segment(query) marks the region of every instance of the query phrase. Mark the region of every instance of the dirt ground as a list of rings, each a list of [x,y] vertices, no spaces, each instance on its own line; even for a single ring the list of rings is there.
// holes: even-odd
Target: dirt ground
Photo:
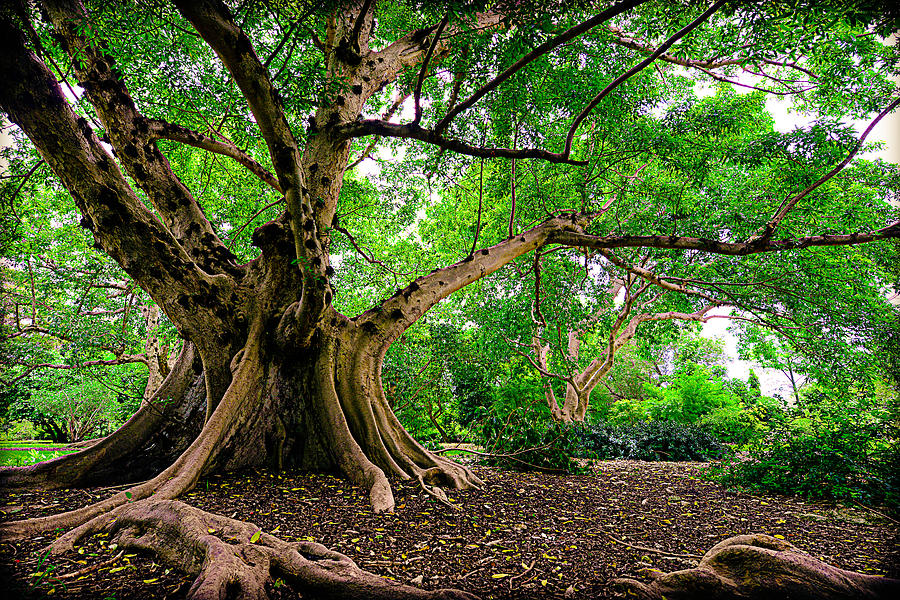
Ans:
[[[450,500],[460,509],[453,512],[423,494],[416,484],[397,482],[395,514],[373,515],[364,494],[344,480],[327,474],[250,472],[205,478],[183,501],[203,509],[250,522],[286,540],[314,540],[351,557],[361,567],[384,576],[430,589],[450,587],[465,589],[486,599],[527,598],[613,598],[617,595],[610,581],[648,567],[670,572],[697,564],[690,555],[701,555],[718,542],[737,534],[758,532],[781,537],[814,556],[842,568],[900,578],[900,525],[869,509],[815,503],[779,496],[759,496],[733,491],[701,479],[702,463],[596,462],[591,475],[556,475],[506,472],[474,465],[474,470],[485,482],[484,489],[453,493]],[[40,549],[52,536],[17,544],[0,541],[0,569],[15,597],[108,600],[184,598],[192,580],[175,569],[154,563],[153,557],[121,552],[100,535],[89,539],[73,553],[44,559]],[[78,507],[112,494],[115,490],[93,489],[0,494],[0,519],[7,520],[50,514]],[[272,594],[284,599],[300,597],[275,580]]]

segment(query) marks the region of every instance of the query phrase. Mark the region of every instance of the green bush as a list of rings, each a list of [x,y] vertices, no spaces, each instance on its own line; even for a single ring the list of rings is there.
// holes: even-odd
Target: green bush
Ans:
[[[604,459],[624,459],[654,461],[662,460],[671,461],[702,461],[723,456],[727,448],[721,443],[704,427],[668,421],[651,421],[615,426],[606,424],[602,425],[585,426],[579,430],[579,438],[582,456],[594,456]]]
[[[605,411],[600,413],[600,418],[607,423],[611,425],[617,425],[630,424],[648,420],[647,407],[645,403],[639,399],[623,398],[612,403]]]
[[[515,408],[507,412],[496,409],[482,411],[477,423],[475,441],[484,447],[486,452],[495,455],[483,461],[493,466],[520,471],[534,470],[579,473],[586,470],[572,459],[580,453],[581,445],[577,426],[555,422],[549,416],[549,411],[545,405],[534,403],[529,406]]]
[[[768,428],[758,415],[759,411],[739,405],[737,406],[731,405],[715,409],[702,417],[700,423],[720,441],[743,446],[751,441],[764,435]]]
[[[32,422],[25,420],[13,420],[5,422],[2,426],[2,433],[0,433],[0,439],[7,440],[32,440],[39,437],[39,433]]]
[[[702,416],[718,408],[736,404],[734,398],[725,388],[723,382],[702,365],[694,365],[692,370],[680,373],[667,387],[661,388],[645,383],[649,404],[646,412],[654,421],[676,421],[682,423],[697,423]]]
[[[900,454],[896,423],[883,410],[849,402],[835,402],[805,409],[794,421],[773,430],[766,436],[751,443],[746,454],[734,457],[711,471],[709,476],[724,484],[742,487],[750,490],[794,494],[816,499],[858,500],[868,502],[881,502],[900,509],[900,478],[896,467]]]

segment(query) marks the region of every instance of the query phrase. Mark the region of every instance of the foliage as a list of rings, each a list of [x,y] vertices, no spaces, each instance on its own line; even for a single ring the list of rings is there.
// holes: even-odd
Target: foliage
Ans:
[[[0,439],[7,440],[33,440],[39,436],[38,430],[32,422],[28,420],[10,420],[4,419],[0,425]]]
[[[492,454],[485,462],[498,467],[522,471],[536,470],[540,471],[578,473],[585,470],[573,458],[579,454],[580,442],[575,426],[554,421],[550,417],[548,408],[540,399],[525,403],[518,403],[507,411],[503,402],[499,402],[492,408],[484,411],[475,424],[476,437],[475,441],[484,447],[486,452]]]
[[[604,424],[588,425],[578,430],[583,454],[595,456],[602,459],[621,459],[655,461],[659,460],[672,461],[703,461],[723,456],[726,452],[725,446],[705,427],[671,421],[652,421],[617,426]]]
[[[111,433],[135,411],[141,397],[122,393],[121,381],[128,379],[131,374],[128,365],[122,365],[116,370],[110,369],[97,374],[84,369],[71,372],[52,371],[30,379],[29,394],[20,398],[10,406],[9,416],[15,419],[28,421],[56,442],[73,442]]]
[[[766,433],[769,429],[760,417],[761,410],[755,408],[751,410],[742,404],[732,404],[716,408],[700,418],[700,423],[717,439],[723,442],[742,446]]]
[[[58,451],[30,449],[31,450],[12,450],[0,448],[0,465],[5,466],[24,466],[33,464],[51,459],[74,451],[68,450],[62,449]]]
[[[768,435],[752,442],[746,454],[736,455],[713,471],[712,476],[725,485],[734,485],[753,490],[800,495],[815,499],[857,500],[867,502],[883,502],[895,508],[900,508],[900,475],[896,468],[900,452],[900,431],[898,427],[896,398],[891,402],[879,402],[866,395],[836,394],[819,403],[798,408],[790,421],[773,429]]]
[[[683,423],[697,423],[703,415],[732,404],[732,397],[727,393],[721,380],[713,377],[709,371],[699,366],[694,369],[685,371],[676,376],[673,382],[665,388],[654,388],[650,391],[649,415],[656,420],[665,420]]]

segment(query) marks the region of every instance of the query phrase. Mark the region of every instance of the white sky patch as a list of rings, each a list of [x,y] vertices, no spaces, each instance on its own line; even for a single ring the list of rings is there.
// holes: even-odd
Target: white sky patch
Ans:
[[[738,339],[729,329],[731,321],[725,318],[713,318],[702,325],[701,334],[705,338],[724,341],[724,353],[729,357],[726,365],[728,377],[747,381],[751,368],[755,371],[760,381],[762,395],[771,396],[777,394],[786,399],[790,398],[790,386],[785,376],[779,371],[775,369],[764,369],[752,362],[739,359],[737,347]],[[718,308],[710,311],[710,315],[729,315],[733,310],[726,308]]]

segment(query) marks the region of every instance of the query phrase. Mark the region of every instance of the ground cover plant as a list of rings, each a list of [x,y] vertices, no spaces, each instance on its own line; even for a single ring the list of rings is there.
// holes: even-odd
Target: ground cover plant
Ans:
[[[276,3],[176,0],[170,3],[45,0],[0,3],[0,110],[4,116],[0,412],[55,440],[81,444],[81,451],[23,467],[0,467],[0,485],[15,490],[96,489],[41,517],[21,510],[0,525],[4,543],[45,538],[38,588],[81,577],[47,569],[96,534],[124,555],[150,551],[165,568],[191,574],[190,597],[304,596],[471,599],[468,591],[422,589],[423,580],[394,582],[309,539],[287,541],[231,509],[182,501],[209,477],[251,469],[337,472],[355,486],[374,516],[401,512],[398,491],[406,486],[450,512],[491,473],[448,458],[435,444],[464,440],[503,445],[508,423],[526,449],[495,447],[489,460],[537,450],[544,471],[584,469],[570,423],[597,423],[605,415],[628,424],[657,459],[694,444],[703,426],[736,447],[754,442],[778,419],[760,394],[727,382],[711,348],[688,335],[692,327],[723,317],[739,323],[759,358],[795,374],[792,400],[799,404],[814,385],[867,388],[888,381],[897,311],[887,295],[896,287],[899,175],[895,166],[873,157],[872,131],[900,105],[895,83],[900,53],[884,39],[900,22],[887,3],[671,2],[381,2],[374,0]],[[785,96],[808,121],[777,128],[766,103]],[[808,589],[821,590],[815,576],[842,577],[825,567],[798,575]],[[852,576],[874,592],[888,580]],[[312,539],[326,522],[302,522]],[[770,349],[753,325],[778,337]],[[593,393],[608,400],[592,410]]]

